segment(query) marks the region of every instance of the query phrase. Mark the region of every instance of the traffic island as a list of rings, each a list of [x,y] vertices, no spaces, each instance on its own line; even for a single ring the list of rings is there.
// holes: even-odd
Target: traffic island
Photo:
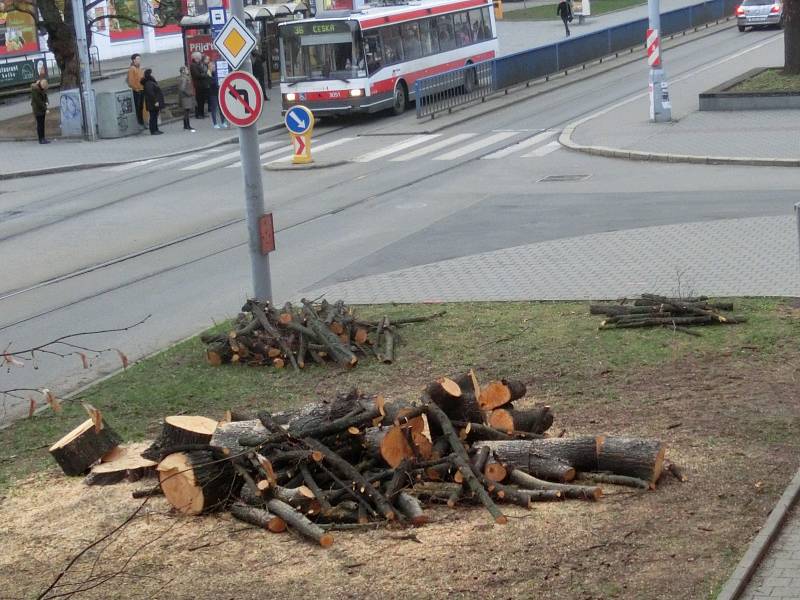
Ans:
[[[503,597],[526,598],[537,587],[558,598],[614,597],[660,600],[666,588],[675,600],[705,598],[723,585],[797,469],[800,406],[796,392],[800,311],[796,299],[731,299],[747,322],[734,326],[699,327],[700,338],[666,328],[601,330],[587,303],[529,302],[361,306],[357,314],[374,323],[385,316],[392,323],[446,309],[445,316],[401,329],[400,360],[391,365],[365,359],[355,370],[308,365],[302,370],[208,365],[205,345],[196,337],[128,368],[82,395],[126,441],[160,438],[166,422],[197,434],[187,447],[208,436],[197,416],[241,418],[241,411],[298,414],[299,408],[329,401],[356,386],[365,393],[385,395],[384,412],[399,401],[418,402],[425,383],[472,369],[485,385],[504,376],[525,384],[528,394],[491,411],[510,412],[514,430],[522,427],[515,413],[547,404],[555,418],[549,440],[628,435],[665,442],[669,459],[684,468],[685,483],[667,472],[655,491],[605,484],[598,500],[537,503],[534,510],[503,503],[508,525],[494,525],[482,504],[451,509],[445,503],[455,491],[464,504],[463,485],[428,486],[443,506],[428,508],[431,524],[411,529],[382,520],[358,524],[359,508],[373,510],[350,495],[353,530],[337,531],[333,552],[298,539],[243,526],[227,510],[201,518],[180,517],[165,497],[132,498],[133,492],[157,490],[155,480],[88,488],[80,478],[65,477],[48,452],[48,445],[88,419],[80,402],[66,401],[60,414],[45,411],[0,432],[0,519],[3,529],[0,546],[6,570],[17,574],[7,582],[5,596],[36,597],[63,571],[58,590],[80,590],[98,584],[89,597],[123,598],[135,593],[152,595],[183,594],[201,589],[204,597],[248,597],[268,577],[285,598],[396,596],[400,579],[407,597],[432,598],[501,586]],[[263,457],[271,462],[277,478],[319,449],[287,451],[277,460],[278,447],[265,445]],[[340,468],[323,457],[310,473],[318,488],[339,493]],[[180,480],[197,455],[188,448],[158,472],[165,484],[171,469],[185,492],[193,482]],[[326,448],[340,447],[374,425],[370,421],[324,436]],[[281,523],[242,506],[234,510],[269,529]],[[289,500],[315,508],[302,472],[295,485],[300,495]],[[215,327],[211,334],[227,334],[238,325],[234,321]],[[94,541],[108,534],[113,544],[98,544],[67,565]],[[419,432],[411,427],[409,450],[418,449]],[[427,413],[428,429],[437,440],[441,432]],[[385,471],[366,466],[372,479]],[[240,465],[249,471],[262,467],[251,462]],[[348,480],[346,489],[365,494]],[[396,440],[403,455],[405,435]],[[532,448],[541,442],[529,433]]]
[[[339,161],[326,161],[301,164],[294,164],[290,162],[278,162],[265,164],[263,168],[268,171],[304,171],[329,168],[343,165],[348,163],[348,161],[341,160]]]
[[[767,67],[759,67],[751,70],[704,92],[699,95],[699,111],[773,110],[778,109],[800,109],[800,76],[783,75],[781,68]]]

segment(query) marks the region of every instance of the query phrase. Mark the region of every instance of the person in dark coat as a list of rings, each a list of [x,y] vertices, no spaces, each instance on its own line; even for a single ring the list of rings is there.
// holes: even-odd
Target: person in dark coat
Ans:
[[[145,98],[145,104],[149,113],[149,128],[152,135],[159,135],[164,132],[158,129],[158,114],[165,104],[163,93],[155,78],[153,77],[151,69],[146,69],[142,81]]]
[[[573,18],[571,7],[569,0],[560,0],[557,6],[557,14],[561,19],[564,24],[565,28],[566,36],[569,37],[570,35],[570,31],[568,26],[568,22],[571,22]]]
[[[195,88],[196,101],[195,116],[198,119],[206,118],[205,111],[205,107],[208,101],[211,83],[211,79],[208,73],[207,67],[204,63],[202,53],[198,52],[194,52],[191,57],[190,72],[191,78]]]
[[[47,92],[48,86],[48,82],[44,75],[40,75],[39,79],[31,85],[31,105],[36,121],[39,144],[46,144],[51,143],[45,137],[45,120],[48,109],[48,97]]]
[[[178,85],[179,101],[180,106],[183,110],[183,119],[184,129],[193,133],[196,131],[191,125],[190,120],[190,113],[195,107],[195,91],[186,66],[181,66],[179,72],[179,76],[177,81]]]
[[[261,87],[263,96],[265,101],[269,100],[266,90],[266,83],[265,79],[266,75],[263,55],[258,50],[254,50],[251,54],[253,76],[257,79]]]

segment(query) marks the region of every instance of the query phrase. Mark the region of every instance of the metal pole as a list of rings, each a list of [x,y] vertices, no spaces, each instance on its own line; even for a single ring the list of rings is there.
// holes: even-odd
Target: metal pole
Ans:
[[[649,20],[648,39],[647,43],[648,49],[648,62],[650,63],[649,80],[650,120],[654,122],[671,122],[671,105],[666,77],[663,67],[660,50],[660,0],[648,0]],[[651,54],[653,49],[651,36],[656,39],[655,48],[658,53],[658,60],[653,62]]]
[[[245,195],[247,228],[249,236],[249,248],[254,295],[257,300],[272,302],[272,289],[268,253],[262,253],[260,221],[265,212],[257,124],[248,127],[240,128],[238,133]],[[245,23],[243,0],[231,0],[231,13]],[[252,64],[248,57],[239,70],[252,74]]]
[[[97,137],[95,100],[91,86],[91,70],[88,51],[85,10],[83,0],[71,0],[77,48],[77,53],[80,66],[79,87],[86,134],[90,141],[96,141]]]
[[[800,250],[800,203],[798,203],[794,205],[794,210],[796,218],[797,227],[798,233],[798,240],[799,244],[798,247]]]

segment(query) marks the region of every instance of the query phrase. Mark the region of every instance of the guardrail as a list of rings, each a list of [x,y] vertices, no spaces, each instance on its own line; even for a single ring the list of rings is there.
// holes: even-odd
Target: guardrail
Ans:
[[[434,118],[436,114],[479,99],[483,100],[493,93],[520,84],[543,78],[603,58],[644,45],[648,19],[640,19],[635,21],[574,37],[552,44],[538,47],[417,80],[414,86],[417,119],[427,116]],[[661,18],[661,38],[717,22],[731,16],[741,0],[710,0],[703,3],[662,13]],[[469,86],[468,73],[481,73],[475,80],[475,85]]]

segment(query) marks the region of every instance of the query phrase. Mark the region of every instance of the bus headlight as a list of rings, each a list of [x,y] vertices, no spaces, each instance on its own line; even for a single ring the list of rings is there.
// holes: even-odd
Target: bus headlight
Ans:
[[[295,101],[297,97],[296,93],[288,93],[285,95],[285,99],[290,102],[294,102]]]
[[[353,97],[359,97],[363,95],[363,90],[361,89],[351,89],[350,92],[350,96]]]

